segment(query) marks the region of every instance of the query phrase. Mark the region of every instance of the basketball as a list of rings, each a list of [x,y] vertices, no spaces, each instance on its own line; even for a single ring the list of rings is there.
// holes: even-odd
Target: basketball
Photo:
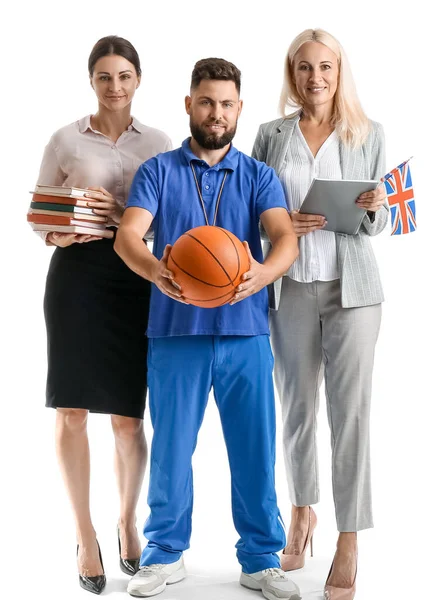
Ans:
[[[236,287],[240,284],[243,274],[249,270],[250,264],[247,252],[239,239],[232,233],[222,228],[214,226],[201,226],[192,229],[183,234],[174,244],[168,258],[167,267],[174,275],[174,279],[181,287],[183,298],[190,304],[204,308],[214,308],[230,302],[234,295]]]

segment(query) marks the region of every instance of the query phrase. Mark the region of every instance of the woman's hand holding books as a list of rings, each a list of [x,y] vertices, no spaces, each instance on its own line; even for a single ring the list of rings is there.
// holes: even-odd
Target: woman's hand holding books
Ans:
[[[93,241],[103,239],[101,236],[97,236],[84,234],[67,233],[55,232],[49,232],[46,238],[47,245],[55,245],[63,248],[71,245],[74,243],[84,243]]]
[[[102,216],[106,216],[116,223],[119,223],[124,210],[124,209],[110,193],[102,187],[88,187],[89,193],[84,195],[88,200],[88,207],[92,208],[95,214]]]

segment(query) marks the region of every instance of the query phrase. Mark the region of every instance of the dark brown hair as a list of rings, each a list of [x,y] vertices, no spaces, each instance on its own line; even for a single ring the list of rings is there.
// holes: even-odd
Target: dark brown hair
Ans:
[[[223,59],[217,58],[207,58],[198,61],[194,67],[191,78],[191,88],[192,90],[198,87],[202,80],[219,80],[234,81],[238,93],[240,93],[241,81],[241,72],[234,64]]]
[[[110,36],[104,37],[97,41],[92,50],[88,60],[88,69],[90,77],[92,77],[95,65],[98,60],[104,56],[117,55],[122,57],[129,61],[135,68],[137,76],[141,75],[141,71],[139,55],[133,45],[127,40],[118,36]]]

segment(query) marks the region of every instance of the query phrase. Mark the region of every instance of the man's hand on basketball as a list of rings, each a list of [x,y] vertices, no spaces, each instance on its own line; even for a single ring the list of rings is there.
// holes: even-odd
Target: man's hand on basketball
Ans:
[[[167,267],[167,262],[172,246],[168,244],[165,248],[162,258],[156,265],[156,269],[153,275],[152,281],[159,289],[162,293],[175,300],[185,304],[189,304],[182,298],[180,286],[174,281],[173,274]]]
[[[236,289],[235,295],[230,303],[231,306],[258,292],[271,282],[268,268],[254,259],[251,253],[247,242],[242,242],[245,248],[249,257],[250,263],[250,269],[243,275],[241,284]]]

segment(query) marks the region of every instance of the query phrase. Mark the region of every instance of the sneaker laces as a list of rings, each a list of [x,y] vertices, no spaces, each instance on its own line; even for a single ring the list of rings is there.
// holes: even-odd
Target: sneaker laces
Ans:
[[[272,579],[276,580],[280,580],[282,581],[287,580],[287,579],[283,571],[279,568],[268,568],[262,572],[266,575],[270,575]]]
[[[166,565],[163,564],[150,564],[152,565],[144,566],[140,566],[139,569],[139,574],[142,576],[148,576],[154,573],[156,573],[160,570]]]

